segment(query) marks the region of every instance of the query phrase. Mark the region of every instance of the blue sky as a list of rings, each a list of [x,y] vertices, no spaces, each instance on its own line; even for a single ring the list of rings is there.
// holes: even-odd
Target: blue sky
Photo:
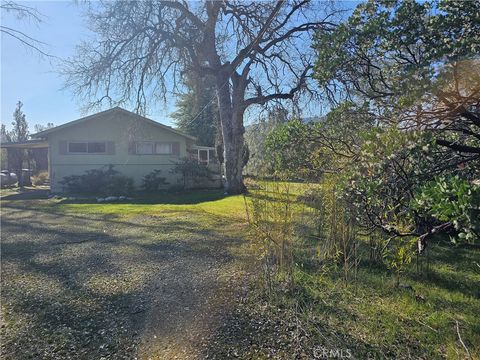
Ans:
[[[23,108],[32,133],[34,124],[44,124],[51,122],[58,125],[78,118],[85,114],[81,113],[81,106],[68,90],[62,90],[63,80],[58,74],[58,62],[42,57],[23,46],[16,40],[2,33],[1,38],[1,122],[10,127],[17,100],[21,100],[24,104]],[[76,44],[92,35],[88,30],[82,14],[82,5],[71,1],[43,1],[21,2],[21,4],[36,8],[44,17],[42,23],[36,24],[23,20],[16,19],[14,15],[7,13],[2,13],[2,25],[11,27],[24,32],[30,36],[47,44],[44,48],[48,53],[60,58],[67,58],[74,55]],[[163,104],[148,114],[154,120],[171,125],[168,115],[175,109],[171,104],[165,108]]]
[[[59,61],[40,56],[24,46],[18,41],[2,33],[1,38],[1,122],[6,124],[10,128],[12,117],[17,101],[21,100],[24,104],[23,110],[26,115],[32,133],[35,124],[46,124],[50,122],[59,125],[89,114],[81,113],[82,104],[75,99],[69,90],[63,90],[63,79],[58,73]],[[39,1],[21,2],[21,4],[35,8],[44,16],[43,21],[39,24],[32,23],[25,20],[20,20],[10,13],[2,13],[1,21],[3,25],[22,31],[32,37],[47,44],[44,48],[50,54],[60,59],[65,59],[75,55],[75,46],[83,40],[94,36],[88,30],[86,22],[82,15],[85,4],[81,1]],[[145,114],[150,118],[168,125],[173,125],[169,116],[175,109],[173,96],[167,104],[160,104]],[[305,116],[317,115],[325,110],[314,104],[310,110],[304,108]],[[343,7],[352,9],[355,3],[349,1],[339,3]]]

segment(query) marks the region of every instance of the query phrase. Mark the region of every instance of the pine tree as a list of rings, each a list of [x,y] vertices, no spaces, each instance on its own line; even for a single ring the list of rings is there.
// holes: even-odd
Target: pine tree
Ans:
[[[12,123],[13,129],[9,133],[10,141],[15,142],[20,142],[28,140],[28,126],[25,115],[22,110],[23,104],[21,101],[18,101],[17,106],[13,114],[14,119]],[[24,161],[28,160],[28,156],[27,152],[23,149],[17,149],[13,148],[9,149],[8,158],[8,164],[9,168],[16,172],[19,179],[19,184],[23,186],[24,185],[29,183],[29,179],[25,179],[25,182],[22,178],[22,170]]]
[[[217,102],[215,94],[215,87],[212,79],[208,78],[200,79],[196,79],[191,76],[187,76],[186,84],[187,92],[180,95],[176,104],[177,110],[171,116],[179,129],[197,138],[197,145],[214,146],[216,142],[217,126],[219,116],[218,111]]]
[[[28,140],[28,136],[29,134],[28,129],[28,125],[26,119],[26,115],[22,112],[23,103],[20,101],[18,101],[17,106],[13,114],[15,120],[12,122],[13,128],[11,135],[12,141],[20,142]]]

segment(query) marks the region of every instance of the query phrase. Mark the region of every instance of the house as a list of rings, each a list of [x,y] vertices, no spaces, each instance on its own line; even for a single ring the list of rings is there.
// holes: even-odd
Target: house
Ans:
[[[48,163],[51,191],[55,193],[63,191],[61,182],[66,176],[83,174],[86,170],[97,169],[107,165],[114,165],[114,169],[123,175],[132,178],[137,189],[141,186],[143,177],[155,170],[161,170],[161,176],[166,178],[169,186],[179,185],[183,183],[181,175],[172,173],[171,169],[182,158],[190,156],[220,172],[220,167],[215,158],[214,148],[195,146],[196,139],[175,129],[121,108],[116,107],[31,135],[35,138],[42,141],[48,149]],[[221,186],[221,177],[217,176],[215,180],[203,185],[211,187]]]

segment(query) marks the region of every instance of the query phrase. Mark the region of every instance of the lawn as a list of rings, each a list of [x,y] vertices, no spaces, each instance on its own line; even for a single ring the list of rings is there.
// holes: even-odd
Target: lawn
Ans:
[[[310,249],[312,244],[298,243],[299,250],[294,269],[294,287],[288,287],[279,279],[271,291],[266,291],[259,267],[253,266],[244,205],[243,196],[226,197],[220,190],[183,194],[162,194],[155,197],[138,198],[132,203],[97,204],[94,200],[43,199],[39,200],[2,200],[2,354],[5,359],[124,358],[202,358],[281,359],[322,357],[325,351],[342,351],[356,358],[426,359],[437,358],[478,358],[480,351],[480,253],[478,249],[451,246],[448,242],[439,241],[429,249],[428,268],[424,258],[420,272],[413,262],[401,276],[401,288],[397,288],[395,278],[387,268],[362,260],[358,267],[357,280],[345,283],[341,269],[319,263]],[[299,185],[291,195],[300,195]]]
[[[14,192],[7,192],[2,200],[2,295],[2,330],[1,352],[4,359],[93,359],[170,358],[187,353],[203,357],[211,329],[226,310],[235,284],[242,279],[244,219],[243,199],[239,197],[225,197],[219,190],[179,195],[165,194],[157,198],[137,199],[135,203],[113,204],[97,204],[93,200],[69,201],[62,199],[42,199],[14,200]]]
[[[307,236],[316,230],[308,227],[308,210],[297,199],[304,198],[301,188],[311,191],[312,186],[308,184],[291,186],[286,183],[260,183],[264,189],[253,195],[261,202],[251,208],[261,214],[257,217],[270,227],[276,222],[283,228],[288,228],[288,222],[284,223],[281,214],[288,214],[287,207],[292,207],[294,227],[300,226],[300,230],[292,235],[285,246],[293,250],[292,276],[285,271],[271,271],[269,276],[259,276],[257,283],[253,285],[248,299],[238,304],[236,313],[231,316],[231,325],[223,329],[224,357],[234,353],[242,354],[241,358],[291,358],[338,357],[338,352],[358,358],[393,359],[470,359],[480,358],[480,248],[476,246],[455,246],[446,238],[432,239],[425,253],[406,265],[400,275],[399,284],[395,273],[388,266],[388,258],[384,263],[371,261],[368,240],[358,235],[356,257],[359,265],[350,267],[346,281],[342,262],[320,256],[327,240],[316,236]],[[271,248],[280,248],[281,236],[277,236],[270,244]],[[258,231],[259,235],[269,236],[266,231]]]

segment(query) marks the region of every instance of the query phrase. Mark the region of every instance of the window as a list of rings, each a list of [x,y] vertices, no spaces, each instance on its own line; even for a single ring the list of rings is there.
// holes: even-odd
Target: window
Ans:
[[[68,152],[71,153],[87,153],[87,143],[85,142],[70,142],[68,145]]]
[[[208,164],[209,160],[209,155],[208,150],[199,150],[198,152],[198,156],[199,162],[203,163]]]
[[[155,152],[157,154],[171,154],[173,153],[172,148],[172,144],[170,143],[156,143]]]
[[[106,143],[104,142],[89,142],[88,145],[88,153],[105,153],[106,151]]]
[[[71,153],[106,153],[106,142],[69,142],[68,145],[68,152]]]
[[[153,143],[151,142],[146,142],[142,141],[144,142],[137,142],[137,154],[143,155],[152,154],[153,154]]]
[[[146,141],[148,142],[136,142],[136,154],[142,155],[153,154],[165,155],[168,154],[173,154],[173,148],[171,143],[155,142],[151,142]]]
[[[197,159],[199,163],[205,164],[209,164],[216,163],[217,159],[216,161],[215,149],[206,147],[202,147],[204,148],[197,148],[196,151],[196,159]]]

